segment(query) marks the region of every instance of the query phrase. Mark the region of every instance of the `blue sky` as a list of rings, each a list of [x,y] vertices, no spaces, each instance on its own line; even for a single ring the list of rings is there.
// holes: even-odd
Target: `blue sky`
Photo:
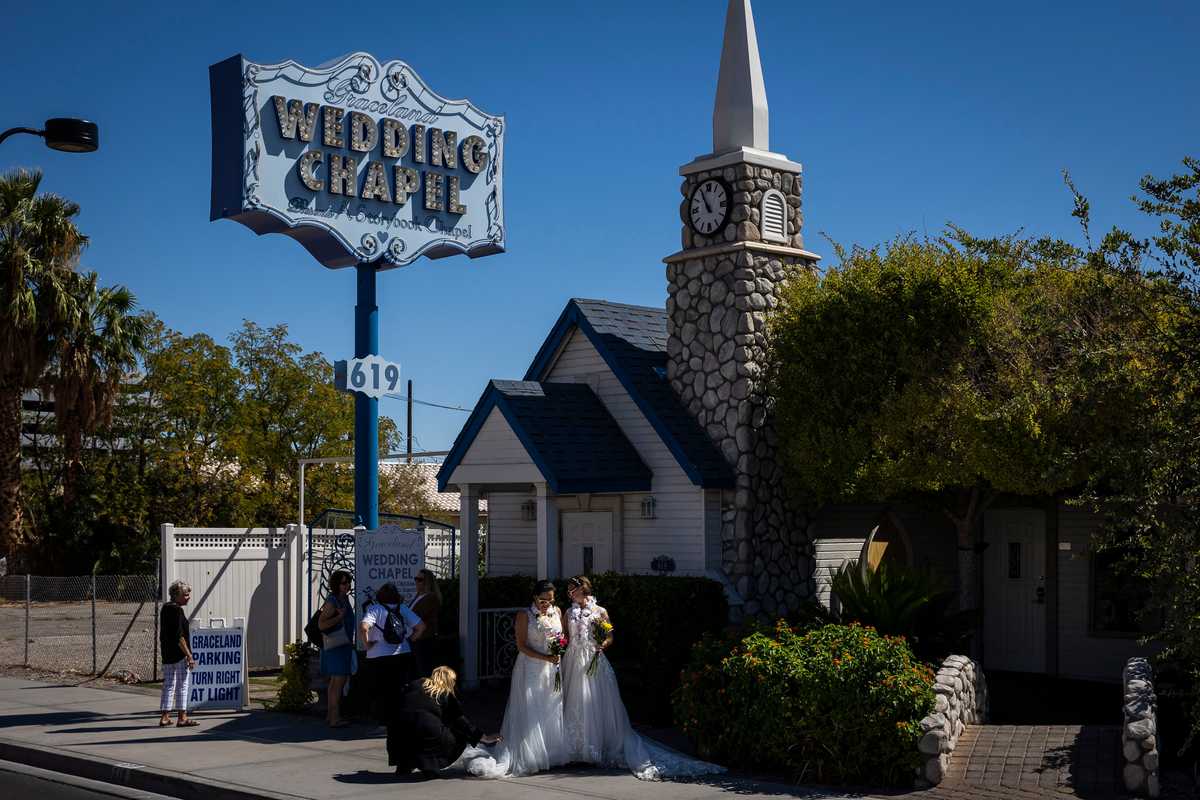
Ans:
[[[485,111],[507,115],[505,182],[509,253],[482,259],[446,258],[383,273],[379,281],[383,354],[402,364],[418,398],[470,407],[490,377],[520,377],[569,296],[658,305],[666,299],[663,257],[679,249],[677,166],[711,150],[711,117],[725,7],[724,0],[613,2],[458,2],[451,4],[81,3],[46,0],[5,9],[2,126],[35,125],[50,116],[87,116],[101,124],[102,150],[86,157],[54,153],[32,137],[14,137],[0,146],[0,167],[37,166],[47,173],[43,186],[81,203],[80,225],[93,239],[84,261],[108,283],[123,283],[173,328],[225,340],[245,317],[264,325],[287,322],[296,341],[333,359],[352,354],[353,271],[324,269],[290,238],[256,235],[231,221],[209,222],[210,133],[207,66],[240,51],[252,60],[321,63],[356,49],[409,62],[443,97],[469,97]],[[909,231],[936,233],[950,220],[982,235],[1024,230],[1078,238],[1060,171],[1067,168],[1092,202],[1097,229],[1133,218],[1128,199],[1142,174],[1171,172],[1185,154],[1200,155],[1200,53],[1191,38],[1200,27],[1200,5],[1194,2],[823,3],[756,0],[754,7],[770,107],[772,149],[804,164],[805,246],[832,258],[822,232],[840,243],[870,245]],[[417,407],[417,446],[439,450],[450,445],[466,414]],[[403,404],[385,399],[381,411],[403,421]]]

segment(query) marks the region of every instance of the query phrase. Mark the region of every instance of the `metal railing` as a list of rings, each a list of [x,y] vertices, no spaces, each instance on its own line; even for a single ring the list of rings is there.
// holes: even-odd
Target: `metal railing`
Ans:
[[[156,575],[95,575],[62,577],[11,575],[0,577],[0,664],[30,667],[60,673],[118,676],[129,682],[158,679],[158,642],[159,582]]]
[[[511,608],[489,608],[479,609],[479,630],[478,673],[480,679],[507,678],[511,673],[518,654],[514,622],[516,614],[524,609],[522,606]]]

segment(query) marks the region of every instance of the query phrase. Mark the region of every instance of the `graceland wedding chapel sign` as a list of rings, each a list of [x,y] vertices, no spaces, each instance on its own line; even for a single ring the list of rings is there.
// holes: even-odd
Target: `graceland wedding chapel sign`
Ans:
[[[408,265],[421,255],[436,258],[462,252],[473,258],[505,250],[502,180],[504,118],[483,113],[468,100],[448,100],[435,93],[408,64],[398,60],[382,63],[367,53],[355,53],[314,69],[292,61],[260,65],[238,55],[210,67],[214,147],[211,219],[233,218],[259,234],[279,232],[298,240],[323,265],[336,268],[374,262],[377,269]]]

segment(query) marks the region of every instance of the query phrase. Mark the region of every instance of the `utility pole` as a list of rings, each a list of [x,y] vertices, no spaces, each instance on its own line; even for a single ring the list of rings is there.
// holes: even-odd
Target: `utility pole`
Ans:
[[[407,379],[407,445],[406,452],[408,465],[412,463],[413,443],[413,383],[411,379]]]

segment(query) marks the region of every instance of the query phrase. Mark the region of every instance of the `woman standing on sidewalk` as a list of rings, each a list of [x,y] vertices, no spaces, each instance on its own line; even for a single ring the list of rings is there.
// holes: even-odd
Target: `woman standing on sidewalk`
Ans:
[[[409,604],[409,608],[421,619],[425,627],[420,635],[414,635],[411,642],[416,678],[430,678],[434,668],[436,644],[439,631],[439,618],[442,600],[436,577],[433,572],[427,569],[420,569],[415,578],[416,594]]]
[[[322,607],[318,623],[325,643],[320,655],[320,672],[329,678],[327,693],[327,721],[330,727],[343,727],[348,724],[340,715],[340,702],[344,688],[349,678],[355,672],[356,658],[354,645],[355,627],[355,614],[352,602],[349,596],[352,579],[349,571],[337,570],[329,577],[331,593]]]
[[[160,613],[160,646],[163,663],[163,681],[160,705],[161,714],[159,727],[171,725],[170,715],[172,710],[177,710],[178,716],[176,726],[189,727],[199,724],[187,717],[187,705],[190,687],[190,672],[196,665],[189,643],[190,637],[190,626],[183,607],[190,600],[191,586],[182,580],[176,580],[169,587],[170,601],[163,606]]]

